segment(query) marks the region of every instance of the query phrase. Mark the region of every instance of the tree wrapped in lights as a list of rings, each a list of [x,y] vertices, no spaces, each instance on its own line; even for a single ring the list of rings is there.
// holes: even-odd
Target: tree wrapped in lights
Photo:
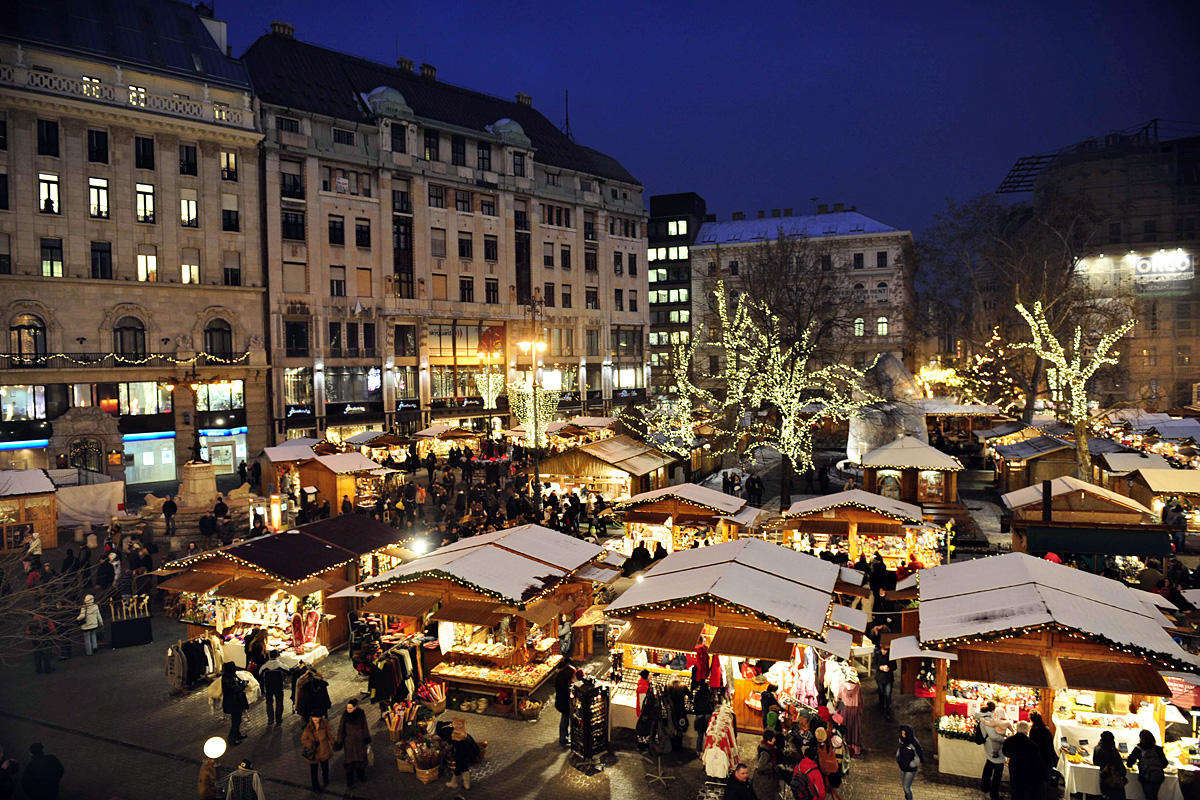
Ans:
[[[571,391],[575,384],[574,373],[568,370],[561,373],[562,378],[561,389],[548,389],[533,380],[532,374],[519,378],[509,385],[508,391],[511,408],[524,427],[524,438],[526,445],[532,448],[543,448],[548,445],[547,426],[555,420],[560,400],[564,392]]]
[[[485,371],[477,372],[474,376],[474,383],[482,398],[485,409],[495,409],[498,397],[503,393],[505,385],[505,378],[502,371],[493,371],[490,367]]]
[[[962,359],[956,373],[959,380],[959,387],[965,401],[995,405],[1003,413],[1010,413],[1024,403],[1027,398],[1021,388],[1020,380],[1014,369],[1014,358],[1013,347],[1005,343],[997,327],[993,329],[992,334],[981,350]]]
[[[1088,444],[1090,419],[1087,384],[1101,367],[1119,364],[1119,352],[1113,349],[1114,345],[1134,327],[1136,320],[1128,320],[1113,330],[1102,335],[1093,348],[1085,345],[1081,326],[1077,325],[1068,346],[1064,346],[1053,332],[1048,322],[1041,301],[1034,303],[1031,310],[1018,302],[1016,309],[1031,328],[1031,341],[1014,344],[1014,348],[1031,350],[1055,370],[1057,387],[1061,391],[1062,399],[1058,406],[1060,416],[1074,427],[1078,479],[1087,480],[1091,478],[1091,464]]]

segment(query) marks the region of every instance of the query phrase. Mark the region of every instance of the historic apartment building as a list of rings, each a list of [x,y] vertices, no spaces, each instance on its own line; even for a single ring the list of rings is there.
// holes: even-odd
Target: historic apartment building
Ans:
[[[503,374],[512,382],[540,355],[543,386],[566,389],[559,411],[594,414],[645,396],[644,338],[648,317],[643,188],[616,160],[574,142],[534,109],[527,94],[506,101],[439,81],[433,66],[402,60],[390,67],[298,41],[290,25],[277,23],[243,55],[262,106],[265,253],[268,273],[274,440],[303,435],[343,438],[367,428],[413,430],[438,421],[493,428],[508,423],[505,394],[487,409],[481,386]],[[521,350],[520,342],[545,345]]]
[[[1118,380],[1098,381],[1094,389],[1104,404],[1134,403],[1161,410],[1200,402],[1200,287],[1195,278],[1195,267],[1200,248],[1200,137],[1162,138],[1157,120],[1139,129],[1081,142],[1052,154],[1021,158],[999,191],[1054,192],[1080,196],[1107,215],[1091,253],[1081,261],[1080,271],[1096,288],[1122,302],[1130,301],[1137,324],[1120,347],[1121,367]]]
[[[163,0],[111,0],[105,3],[14,4],[0,27],[0,298],[9,333],[0,358],[0,468],[82,466],[123,477],[130,483],[176,480],[176,465],[189,458],[195,434],[219,472],[230,472],[268,443],[263,311],[265,284],[260,260],[258,134],[249,79],[242,63],[227,56],[224,25],[199,7]]]
[[[689,340],[692,334],[691,317],[691,267],[690,250],[704,221],[715,221],[715,217],[707,218],[705,200],[694,192],[650,196],[650,215],[648,223],[649,336],[648,361],[651,373],[651,391],[655,393],[670,393],[674,388],[674,376],[671,364],[675,346]]]

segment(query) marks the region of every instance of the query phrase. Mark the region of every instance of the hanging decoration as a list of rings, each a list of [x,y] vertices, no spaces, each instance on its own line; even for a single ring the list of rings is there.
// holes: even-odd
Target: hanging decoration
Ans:
[[[572,391],[575,384],[575,374],[569,370],[561,373],[562,389],[550,390],[536,383],[528,376],[520,378],[514,383],[509,383],[508,390],[511,409],[524,427],[524,438],[527,446],[535,448],[545,448],[548,444],[547,426],[555,420],[560,400],[564,392]]]
[[[502,371],[493,371],[489,368],[485,371],[478,372],[473,376],[475,385],[482,398],[485,409],[495,409],[498,397],[502,394],[505,386],[505,379]]]
[[[204,352],[199,352],[194,357],[181,359],[167,354],[148,354],[141,357],[111,352],[83,359],[67,353],[57,353],[37,355],[21,355],[20,364],[37,365],[48,363],[51,359],[59,359],[75,365],[86,366],[95,366],[111,358],[117,365],[136,366],[144,366],[155,360],[161,360],[179,366],[189,366],[201,360],[227,365],[239,364],[247,361],[251,355],[248,351],[238,356],[227,358]]]

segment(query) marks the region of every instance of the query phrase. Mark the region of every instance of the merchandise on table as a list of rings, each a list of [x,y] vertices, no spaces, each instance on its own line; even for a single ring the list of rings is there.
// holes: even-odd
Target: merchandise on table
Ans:
[[[954,739],[973,741],[976,724],[975,718],[961,715],[945,715],[938,720],[937,729],[939,736]]]
[[[484,663],[444,662],[434,667],[431,673],[434,677],[450,681],[463,680],[510,686],[523,689],[529,689],[536,686],[544,680],[562,659],[560,655],[550,655],[545,661],[516,666],[502,667]]]

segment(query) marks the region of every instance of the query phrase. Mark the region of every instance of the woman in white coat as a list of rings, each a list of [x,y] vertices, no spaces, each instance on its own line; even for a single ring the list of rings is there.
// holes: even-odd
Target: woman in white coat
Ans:
[[[103,622],[100,608],[96,603],[93,595],[89,594],[84,597],[84,603],[76,619],[82,623],[81,627],[83,631],[85,654],[89,656],[93,655],[97,648],[97,633]]]

